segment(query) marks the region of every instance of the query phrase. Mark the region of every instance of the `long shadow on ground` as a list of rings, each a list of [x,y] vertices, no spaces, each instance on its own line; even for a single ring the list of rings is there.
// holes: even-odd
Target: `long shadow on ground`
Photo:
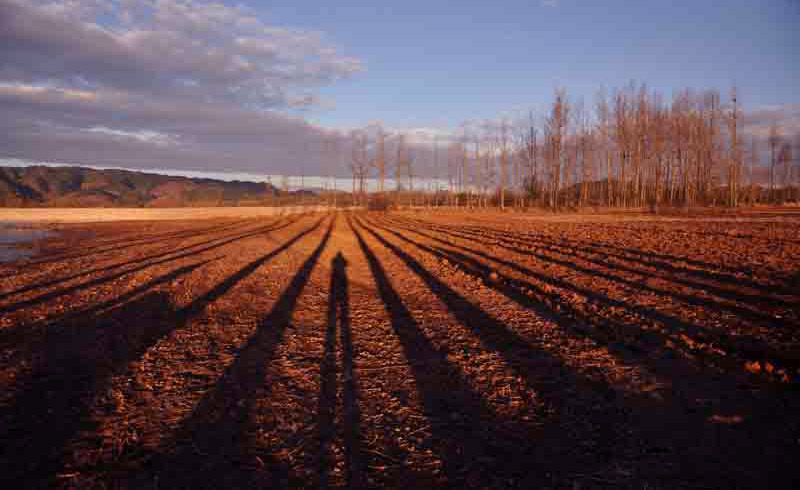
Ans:
[[[133,259],[93,268],[80,270],[80,272],[56,278],[49,278],[43,281],[31,283],[17,289],[0,294],[0,300],[4,299],[10,296],[20,294],[37,289],[51,287],[70,280],[100,272],[108,271],[117,268],[171,255],[176,253],[174,247],[168,250],[141,256]],[[197,248],[202,246],[229,238],[243,239],[256,234],[275,230],[279,220],[274,223],[256,228],[245,232],[220,236],[182,247],[184,250]],[[119,248],[114,251],[120,250]]]
[[[130,363],[140,358],[150,347],[176,330],[183,328],[209,305],[262,265],[319,227],[321,220],[271,252],[250,263],[183,308],[175,309],[165,292],[152,292],[95,317],[81,318],[71,317],[71,321],[51,325],[47,336],[29,356],[35,362],[31,373],[14,382],[18,396],[11,398],[0,409],[2,452],[0,456],[0,481],[28,483],[32,486],[46,486],[52,483],[54,474],[63,464],[67,446],[78,433],[93,433],[95,428],[92,416],[98,401],[109,387],[113,376],[124,372]],[[207,262],[180,268],[151,282],[152,285],[163,283],[193,271]],[[93,461],[82,461],[79,454],[72,457],[71,465],[94,465]]]
[[[140,487],[150,487],[156,484],[163,488],[295,488],[307,485],[288,466],[271,455],[272,448],[262,446],[257,439],[260,427],[255,427],[251,417],[259,396],[268,389],[267,370],[290,323],[298,300],[331,235],[332,221],[320,243],[301,266],[269,313],[260,323],[255,333],[241,349],[237,358],[220,378],[216,386],[203,397],[189,417],[183,421],[176,432],[176,436],[162,452],[149,457],[145,466],[134,472],[123,474],[126,481]]]
[[[158,259],[141,265],[79,283],[44,293],[30,299],[20,301],[0,308],[0,314],[12,312],[24,308],[32,306],[89,288],[112,281],[132,273],[141,271],[153,266],[174,261],[183,258],[192,256],[222,247],[231,243],[262,234],[278,230],[289,226],[293,222],[288,222],[281,225],[264,227],[231,237],[226,237],[214,239],[184,248],[178,253],[174,250],[145,257],[139,260],[128,261],[132,264],[152,259]],[[20,291],[16,291],[8,294],[13,294]],[[208,243],[212,245],[202,246]],[[62,281],[54,281],[55,284]]]
[[[211,240],[213,244],[199,248],[195,248],[199,245],[206,245],[206,242],[189,247],[179,253],[175,251],[164,254],[170,256],[132,269],[94,279],[78,284],[42,294],[29,300],[22,301],[0,309],[0,314],[4,311],[12,311],[33,305],[105,283],[150,267],[201,254],[250,237],[280,230],[289,226],[296,221],[291,221],[280,225],[270,226],[257,229],[245,234]],[[46,335],[48,328],[53,325],[83,320],[88,316],[94,315],[101,309],[109,308],[119,304],[133,294],[138,294],[149,288],[146,284],[120,296],[82,310],[55,314],[34,324],[21,323],[17,325],[0,330],[0,349],[18,349],[22,346],[23,353],[27,349],[24,345],[38,340],[42,335]],[[15,358],[3,359],[4,364],[11,362],[18,362]],[[164,281],[155,280],[148,283],[154,285]]]
[[[576,248],[595,251],[624,261],[636,263],[659,270],[683,274],[734,286],[746,286],[767,292],[773,292],[775,286],[758,282],[750,278],[754,271],[745,267],[730,267],[720,264],[702,261],[686,257],[622,246],[607,242],[595,241],[590,242],[573,239],[565,242]],[[408,220],[416,226],[420,225],[443,231],[465,234],[481,238],[492,237],[499,240],[505,240],[525,246],[535,245],[539,242],[559,246],[564,244],[550,241],[550,236],[532,232],[508,232],[489,227],[458,225],[438,225],[420,220]],[[692,268],[678,265],[682,263],[691,264]]]
[[[40,258],[29,260],[17,267],[17,273],[21,273],[30,268],[43,264],[86,257],[109,252],[117,252],[128,248],[145,246],[169,240],[191,238],[233,229],[248,221],[240,220],[229,224],[200,228],[194,228],[173,232],[154,234],[146,237],[132,238],[128,237],[116,240],[112,240],[92,246],[81,247],[79,253],[57,253],[60,251],[53,251]]]
[[[759,361],[768,360],[786,368],[791,372],[800,366],[800,355],[789,351],[776,349],[757,337],[745,335],[733,335],[723,330],[703,327],[652,308],[614,299],[597,292],[549,275],[542,274],[520,265],[516,262],[490,254],[485,251],[453,243],[421,231],[422,227],[418,226],[414,228],[393,225],[403,230],[412,232],[443,244],[508,267],[544,283],[578,294],[599,305],[628,311],[641,316],[650,321],[660,323],[675,336],[684,335],[697,342],[719,346],[731,355],[739,356],[748,361]],[[616,333],[628,338],[639,338],[635,345],[647,345],[649,350],[656,346],[662,347],[669,342],[674,341],[651,330],[645,330],[637,326],[625,326],[618,322],[603,320],[604,325],[615,324],[624,328],[614,328]],[[609,274],[578,266],[573,263],[504,246],[500,247],[510,251],[526,255],[533,255],[540,260],[564,266],[586,275],[624,283],[642,289],[653,289]],[[698,306],[704,306],[710,309],[717,309],[717,303],[706,302],[690,296],[678,295],[681,299]],[[475,260],[451,250],[437,249],[438,252],[426,246],[428,252],[441,254],[445,253],[460,257],[457,262],[475,262]],[[557,294],[547,293],[527,281],[522,289],[523,297],[525,288],[535,289],[542,295],[557,298]],[[600,316],[584,318],[584,324],[601,322]],[[470,242],[482,244],[483,240],[478,237],[469,237]],[[556,301],[560,308],[565,307],[569,310],[574,310],[562,301]],[[438,231],[442,234],[459,237],[455,232]],[[722,358],[714,361],[730,364],[729,360]],[[402,240],[409,240],[406,236],[402,236]],[[504,283],[515,282],[506,279]]]
[[[724,276],[724,280],[720,280],[720,274],[710,271],[678,267],[670,263],[646,261],[610,251],[595,243],[563,238],[558,242],[545,235],[534,235],[523,232],[518,234],[486,229],[481,232],[464,228],[436,226],[432,224],[424,225],[419,221],[392,220],[398,227],[422,228],[503,248],[511,252],[570,267],[571,262],[556,259],[535,251],[544,251],[577,259],[605,269],[647,277],[653,277],[701,291],[732,301],[748,304],[748,308],[717,302],[712,303],[715,309],[727,309],[743,318],[780,326],[773,316],[761,313],[758,308],[767,309],[776,305],[787,307],[791,303],[779,297],[774,297],[774,293],[792,294],[788,290],[767,284],[758,283],[745,277]],[[700,306],[709,306],[708,301],[690,295],[652,288],[640,282],[631,282],[621,276],[605,274],[606,279],[664,296],[668,295],[685,302]],[[759,290],[762,294],[753,295],[727,288],[740,288],[746,286]],[[723,287],[683,276],[695,276],[704,281],[710,281],[725,285]],[[614,258],[616,262],[609,262],[606,258]],[[647,270],[640,267],[652,268]]]
[[[546,417],[550,425],[543,428],[520,427],[498,417],[479,394],[474,392],[458,367],[448,360],[447,353],[433,345],[423,332],[391,284],[375,253],[369,248],[358,230],[354,227],[358,242],[367,259],[395,331],[413,372],[426,415],[431,419],[434,445],[444,461],[445,487],[456,488],[462,485],[474,486],[475,478],[489,487],[525,487],[545,485],[567,485],[578,478],[575,473],[587,474],[606,466],[609,456],[601,447],[595,455],[576,449],[579,442],[589,443],[605,440],[611,446],[613,442],[613,419],[604,419],[605,424],[597,423],[580,434],[586,440],[578,441],[556,424],[558,415]],[[408,254],[362,224],[363,228],[411,268],[448,307],[463,325],[473,330],[487,345],[501,354],[512,368],[540,395],[545,395],[558,411],[565,406],[567,397],[580,397],[582,385],[588,393],[595,393],[598,389],[587,389],[588,382],[578,379],[558,360],[541,351],[535,350],[506,326],[472,304],[427,271]],[[432,479],[415,483],[425,486],[443,484]],[[597,414],[584,413],[584,422],[595,421]]]
[[[607,386],[578,380],[554,359],[550,362],[558,368],[550,372],[560,381],[556,387],[543,380],[544,366],[537,366],[534,360],[547,355],[530,348],[523,339],[457,294],[407,253],[366,226],[367,231],[406,263],[448,307],[464,326],[470,326],[486,345],[501,354],[528,382],[531,387],[551,401],[557,410],[572,412],[580,410],[578,419],[584,422],[573,427],[577,432],[571,443],[589,443],[599,455],[628,465],[642,463],[648,474],[644,480],[685,484],[689,482],[731,485],[745,481],[755,482],[768,475],[774,478],[773,482],[783,482],[791,472],[785,464],[797,451],[790,439],[797,430],[796,422],[788,421],[787,433],[776,432],[777,426],[772,420],[761,426],[758,419],[769,411],[762,407],[750,407],[753,417],[740,427],[709,423],[704,409],[682,405],[679,399],[668,397],[662,404],[643,396],[616,398]],[[464,272],[485,280],[489,269],[471,258],[418,244],[396,232],[384,229],[427,253],[452,261]],[[560,317],[560,313],[534,301],[509,286],[495,284],[494,288],[525,306],[541,311],[568,329],[569,319]],[[597,412],[581,407],[580,396],[591,401],[593,391],[595,400],[608,408]],[[751,440],[761,440],[768,445],[756,456],[743,451]],[[703,458],[703,466],[692,463],[692,457]],[[771,401],[780,405],[782,394]],[[773,413],[787,413],[788,406]],[[724,404],[726,394],[717,393]],[[787,396],[784,403],[797,403]],[[551,471],[564,467],[556,463]],[[515,283],[503,276],[502,282]],[[758,397],[752,397],[752,403],[757,403]],[[703,396],[716,396],[710,392]]]

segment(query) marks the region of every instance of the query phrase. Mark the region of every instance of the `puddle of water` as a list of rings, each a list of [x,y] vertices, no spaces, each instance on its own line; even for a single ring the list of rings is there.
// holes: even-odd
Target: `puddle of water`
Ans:
[[[9,262],[33,256],[35,251],[25,248],[14,247],[13,245],[23,243],[30,242],[53,236],[53,232],[43,230],[23,228],[13,223],[0,223],[0,262]]]

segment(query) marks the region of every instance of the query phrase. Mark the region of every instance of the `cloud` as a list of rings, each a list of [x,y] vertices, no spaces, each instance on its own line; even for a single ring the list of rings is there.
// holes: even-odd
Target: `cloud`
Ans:
[[[443,148],[454,140],[455,136],[452,131],[444,127],[422,126],[416,126],[414,127],[390,127],[384,128],[384,131],[393,138],[399,135],[402,135],[406,144],[413,147],[426,148],[431,148],[437,144],[439,148]]]
[[[544,7],[554,8],[559,6],[560,0],[540,0],[540,5]]]
[[[5,115],[0,122],[0,156],[81,163],[151,167],[202,168],[208,167],[280,172],[297,169],[297,161],[322,164],[311,152],[319,143],[324,130],[305,123],[291,114],[318,108],[321,99],[314,93],[316,87],[331,84],[364,70],[363,63],[357,58],[341,55],[322,33],[266,24],[246,7],[180,0],[0,0],[0,110]]]
[[[339,55],[335,49],[325,44],[321,34],[264,25],[241,9],[215,4],[186,3],[175,0],[155,0],[145,14],[139,14],[133,24],[123,24],[121,2],[109,2],[110,10],[104,12],[91,1],[61,1],[36,4],[14,0],[0,0],[0,75],[3,79],[28,83],[44,80],[64,86],[114,87],[137,92],[229,102],[244,102],[263,108],[279,107],[287,103],[291,87],[325,84],[348,76],[363,69],[359,60]],[[114,22],[102,24],[81,19],[79,13],[65,14],[72,3],[81,6],[75,12],[102,12]]]
[[[160,146],[169,146],[176,144],[175,138],[170,135],[149,130],[130,131],[126,131],[108,128],[103,126],[95,126],[88,129],[87,131],[91,133],[98,133],[123,138],[132,138],[135,140]]]
[[[800,104],[785,104],[787,105],[768,106],[764,106],[748,113],[744,116],[743,129],[745,134],[761,140],[766,140],[769,135],[771,126],[774,124],[778,126],[779,134],[783,137],[788,139],[795,138],[800,138]]]

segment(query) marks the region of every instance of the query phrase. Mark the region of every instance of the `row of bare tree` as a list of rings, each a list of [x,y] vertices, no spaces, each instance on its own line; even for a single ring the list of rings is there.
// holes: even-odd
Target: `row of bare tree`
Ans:
[[[531,112],[526,118],[464,123],[458,135],[448,139],[445,159],[441,159],[438,138],[426,147],[437,179],[441,174],[440,164],[445,160],[448,186],[444,193],[437,188],[424,203],[467,206],[540,206],[553,208],[592,206],[636,207],[668,205],[726,205],[732,207],[759,202],[782,202],[800,199],[800,165],[793,155],[793,140],[783,135],[776,121],[772,123],[764,148],[756,134],[743,132],[744,119],[735,88],[724,104],[718,91],[680,91],[668,103],[660,94],[632,84],[624,89],[599,93],[592,108],[587,109],[583,101],[571,102],[564,90],[557,90],[548,111],[536,118]],[[353,195],[365,196],[365,181],[374,170],[380,195],[386,195],[385,180],[392,165],[396,186],[414,192],[414,155],[402,134],[391,136],[394,152],[388,152],[387,135],[381,127],[373,131],[353,131],[350,136]],[[769,180],[767,188],[758,185],[754,177],[763,166],[762,157],[766,155]]]

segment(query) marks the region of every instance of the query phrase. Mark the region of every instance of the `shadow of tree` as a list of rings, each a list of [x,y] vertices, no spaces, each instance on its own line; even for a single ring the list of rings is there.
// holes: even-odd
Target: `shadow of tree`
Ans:
[[[270,227],[264,227],[251,232],[224,239],[214,239],[209,242],[217,242],[197,249],[197,245],[185,248],[179,253],[172,251],[145,258],[146,261],[151,258],[166,257],[115,273],[93,279],[77,284],[41,294],[33,298],[8,305],[0,308],[0,314],[7,313],[31,306],[82,290],[103,284],[133,273],[141,271],[153,266],[171,262],[177,260],[220,248],[226,245],[258,235],[282,229],[292,225],[291,221],[282,225]],[[139,259],[132,262],[140,262]]]
[[[180,425],[173,440],[158,453],[149,455],[145,466],[132,477],[134,486],[151,486],[156,482],[165,488],[282,488],[304,486],[303,480],[294,475],[288,466],[271,455],[271,448],[261,446],[257,440],[258,427],[254,427],[250,416],[258,400],[258,394],[269,388],[267,369],[290,324],[296,304],[331,235],[332,221],[320,243],[301,266],[271,310],[259,324],[256,332],[241,349],[237,358],[226,370],[217,383],[200,401],[190,415]]]
[[[730,353],[748,360],[771,360],[790,370],[800,367],[800,358],[791,352],[774,348],[757,337],[739,334],[735,336],[723,330],[702,327],[652,308],[611,298],[595,291],[584,288],[567,281],[536,272],[517,263],[485,252],[486,246],[480,250],[453,243],[423,232],[418,224],[415,228],[399,227],[451,247],[502,265],[549,285],[578,294],[599,305],[626,310],[663,325],[676,336],[687,335],[697,342],[717,346]],[[616,325],[614,331],[623,338],[638,339],[631,346],[644,346],[648,350],[664,346],[673,341],[651,329],[645,330],[598,317],[592,318],[585,317],[582,324]],[[667,294],[635,282],[540,254],[501,245],[500,247],[512,252],[535,257],[545,262],[555,263],[586,275],[621,282],[638,289],[649,289],[662,295]],[[539,294],[553,298],[560,309],[574,310],[556,294],[546,292],[527,281],[522,289],[535,289]],[[685,295],[677,295],[688,303],[713,309],[718,305]],[[463,237],[478,245],[484,243],[478,236]],[[461,263],[475,260],[458,253]],[[728,359],[716,357],[714,361],[729,364]],[[439,231],[444,234],[459,237],[454,233]],[[406,236],[400,236],[403,240],[410,241]],[[505,283],[514,282],[506,277]],[[489,273],[494,272],[481,265]],[[445,251],[451,255],[455,252]]]
[[[674,392],[666,392],[660,401],[632,393],[617,397],[609,386],[580,379],[557,359],[548,359],[549,364],[537,364],[536,360],[549,356],[532,347],[522,338],[458,294],[425,268],[407,252],[388,241],[362,222],[361,226],[400,259],[423,280],[464,326],[470,327],[486,345],[501,354],[530,386],[549,400],[558,412],[569,413],[571,423],[576,415],[579,422],[572,428],[573,444],[597,444],[598,455],[612,461],[639,460],[636,464],[652,465],[653,457],[665,457],[662,468],[651,473],[651,479],[660,473],[664,477],[675,471],[675,464],[680,465],[686,482],[755,482],[754,476],[770,468],[775,482],[782,481],[788,476],[785,465],[792,456],[776,448],[791,446],[789,441],[798,430],[796,422],[786,425],[786,434],[779,429],[780,423],[764,422],[768,414],[789,413],[788,407],[797,406],[797,400],[788,394],[763,392],[763,396],[753,396],[735,386],[717,379],[707,383],[702,373],[689,369],[676,369],[674,359],[655,364],[662,374],[672,378]],[[492,288],[552,319],[568,332],[587,335],[604,343],[608,342],[599,329],[575,330],[567,308],[551,308],[528,297],[514,286],[520,282],[501,275]],[[466,255],[425,246],[384,227],[374,226],[436,257],[445,258],[466,273],[485,280],[491,269]],[[733,405],[716,407],[725,410],[744,410],[744,418],[734,426],[712,422],[710,407],[686,405],[686,396],[706,397]],[[768,453],[753,454],[744,449],[755,439],[774,448]],[[690,471],[692,457],[703,457],[708,463],[702,471]],[[574,396],[578,394],[605,408],[598,411],[590,410]],[[554,385],[541,378],[548,373],[559,381]],[[554,467],[565,468],[566,464],[554,462]],[[714,391],[702,391],[715,385]],[[545,437],[546,445],[552,441]]]
[[[125,371],[130,363],[138,359],[154,344],[174,331],[183,328],[208,306],[265,263],[319,227],[323,219],[275,249],[245,266],[184,307],[177,309],[173,307],[167,294],[162,292],[151,292],[98,315],[72,315],[66,322],[50,324],[45,340],[33,346],[39,350],[27,354],[35,363],[32,373],[16,381],[19,396],[12,398],[0,412],[0,417],[6,430],[0,438],[6,442],[0,455],[2,474],[12,479],[25,478],[43,483],[50,480],[63,462],[66,445],[80,432],[92,433],[92,411],[109,387],[112,377]],[[204,265],[207,261],[177,269],[150,282],[149,287],[175,279]],[[93,466],[95,461],[83,461],[78,453],[69,464]],[[47,422],[54,417],[58,420],[57,429]],[[136,293],[144,293],[146,285]]]
[[[573,247],[591,250],[625,261],[637,263],[660,270],[683,274],[734,286],[743,285],[766,292],[772,291],[775,286],[758,282],[748,278],[754,272],[751,268],[726,266],[722,264],[706,262],[688,257],[621,246],[609,242],[599,241],[590,242],[565,238],[565,243],[570,243]],[[549,235],[529,231],[509,232],[488,227],[474,226],[451,226],[437,225],[420,220],[408,220],[416,226],[420,225],[443,231],[464,233],[483,238],[488,236],[501,240],[505,240],[525,246],[534,245],[541,240],[552,245],[563,245],[560,243],[549,241]],[[690,268],[679,265],[681,262],[695,267]]]
[[[42,288],[51,287],[67,281],[99,272],[108,271],[113,269],[147,261],[171,255],[176,253],[175,248],[169,250],[153,254],[146,255],[122,262],[118,262],[113,264],[82,270],[77,273],[30,284],[14,290],[0,294],[0,300],[4,299],[11,296]],[[229,238],[234,237],[238,239],[243,239],[258,234],[276,230],[277,228],[278,220],[271,225],[262,226],[244,233],[234,234],[210,239],[183,247],[183,250],[189,250]]]
[[[726,276],[721,282],[719,273],[703,270],[689,269],[662,262],[643,261],[626,255],[612,252],[594,244],[565,238],[557,242],[545,236],[531,236],[526,233],[524,239],[512,234],[489,231],[482,233],[472,233],[463,231],[443,230],[442,227],[429,226],[425,228],[473,240],[479,240],[483,243],[495,245],[516,253],[535,257],[564,265],[570,262],[560,261],[532,250],[536,249],[581,260],[605,269],[614,270],[647,277],[654,277],[730,300],[749,304],[757,308],[763,308],[774,305],[788,307],[790,303],[772,293],[788,293],[788,291],[771,285],[759,283],[745,277]],[[690,295],[656,289],[643,284],[625,280],[624,277],[608,274],[607,279],[648,291],[658,295],[669,296],[694,305],[708,306],[700,300]],[[728,310],[744,318],[776,325],[781,325],[773,317],[755,310],[734,305],[715,302],[714,306],[718,309]],[[754,295],[744,293],[727,288],[743,286],[744,285],[761,291],[765,294]],[[592,255],[638,264],[631,266],[599,259]],[[702,280],[725,284],[726,288],[707,282],[685,279],[685,275],[698,277]],[[649,271],[637,267],[641,266],[650,267]],[[402,222],[392,221],[402,227]]]
[[[33,266],[60,261],[80,258],[107,252],[115,252],[129,248],[144,246],[169,240],[189,238],[234,229],[248,220],[240,220],[226,225],[190,229],[180,231],[156,234],[132,239],[128,237],[121,239],[110,240],[93,246],[82,246],[79,253],[71,253],[59,254],[58,251],[53,251],[38,259],[27,261],[18,268],[18,272]]]
[[[582,473],[590,473],[607,464],[615,445],[614,416],[599,409],[594,413],[582,413],[570,422],[583,425],[582,442],[599,448],[595,454],[575,450],[579,443],[564,428],[558,418],[567,398],[587,394],[591,396],[604,391],[603,397],[614,397],[613,392],[576,376],[557,359],[535,348],[502,323],[498,321],[454,291],[425,269],[407,253],[389,242],[360,222],[360,227],[391,251],[427,284],[429,288],[448,308],[464,326],[469,328],[491,349],[497,351],[537,394],[544,396],[556,408],[556,415],[547,417],[549,424],[543,428],[526,427],[498,418],[481,396],[473,391],[461,372],[447,357],[447,353],[434,346],[427,338],[391,284],[376,255],[367,245],[357,228],[353,229],[370,266],[380,294],[412,370],[426,414],[431,420],[435,447],[444,459],[446,479],[444,486],[453,488],[481,475],[492,482],[491,486],[529,486],[569,484],[565,474],[558,474],[559,460],[570,459],[571,465],[569,473],[580,467]],[[420,483],[426,486],[437,484],[432,481]],[[605,416],[602,424],[597,420],[599,416]],[[553,470],[544,471],[550,464]],[[598,443],[604,439],[606,447]]]
[[[162,292],[148,292],[128,303],[118,306],[99,316],[52,327],[41,351],[33,354],[36,364],[32,373],[16,383],[16,390],[22,392],[0,409],[2,451],[0,455],[0,479],[13,486],[25,481],[30,486],[52,486],[55,472],[60,469],[66,445],[82,431],[93,433],[91,410],[98,400],[105,397],[112,377],[126,369],[129,363],[137,359],[150,347],[177,327],[170,319],[176,313],[168,295]],[[192,271],[202,264],[196,264],[172,272],[163,279],[174,278]],[[115,409],[110,401],[106,401],[109,410]]]

